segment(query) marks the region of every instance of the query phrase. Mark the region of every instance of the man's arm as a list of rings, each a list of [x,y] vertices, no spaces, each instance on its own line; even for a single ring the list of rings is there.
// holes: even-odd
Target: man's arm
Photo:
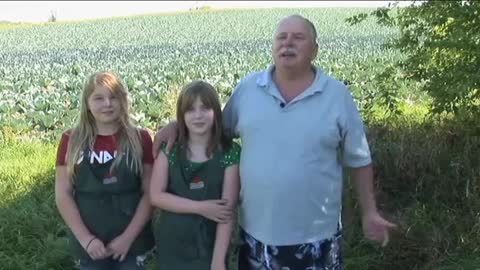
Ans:
[[[372,163],[368,165],[363,167],[355,168],[351,168],[350,171],[351,177],[356,191],[358,195],[359,203],[360,204],[362,213],[366,214],[370,212],[376,212],[377,210],[374,192],[373,183],[373,168]]]
[[[365,237],[370,240],[382,243],[382,246],[387,246],[389,239],[389,230],[397,227],[396,225],[384,219],[379,213],[376,205],[373,184],[373,169],[371,164],[363,167],[350,169],[353,183],[358,196],[362,214],[362,225]]]
[[[165,126],[160,128],[154,136],[152,151],[153,157],[156,159],[158,156],[159,151],[160,153],[160,147],[163,142],[167,142],[166,149],[167,154],[171,149],[173,145],[177,138],[178,133],[177,126],[177,121],[173,121],[171,122]]]
[[[387,245],[389,238],[389,230],[397,226],[385,220],[379,213],[376,205],[373,182],[374,182],[372,161],[370,150],[364,129],[364,125],[352,96],[347,89],[344,98],[344,117],[342,122],[343,154],[344,161],[349,168],[350,166],[351,175],[354,187],[357,193],[362,213],[362,226],[366,238],[378,242],[382,242],[382,246]]]
[[[243,79],[235,88],[231,96],[227,102],[223,110],[222,117],[223,123],[223,129],[226,136],[233,139],[235,138],[239,138],[240,135],[238,131],[237,126],[239,119],[239,106],[241,93],[245,91],[243,90],[244,86]]]

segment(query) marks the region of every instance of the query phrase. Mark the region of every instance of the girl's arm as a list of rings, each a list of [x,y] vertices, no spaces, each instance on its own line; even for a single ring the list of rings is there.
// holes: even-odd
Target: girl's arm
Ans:
[[[95,250],[99,252],[93,252],[91,246],[94,243],[99,241],[92,241],[96,237],[88,229],[85,225],[81,217],[77,206],[73,198],[73,193],[74,189],[65,165],[57,165],[55,179],[55,199],[58,210],[63,219],[83,248],[94,258],[104,257],[105,251],[102,246]],[[95,245],[99,245],[97,242]]]
[[[226,269],[226,258],[231,239],[232,232],[233,230],[234,220],[230,218],[229,222],[222,224],[219,223],[217,226],[216,236],[213,255],[212,262],[212,269]],[[225,172],[223,190],[222,194],[222,198],[227,200],[229,205],[233,210],[237,205],[240,188],[240,181],[238,164],[226,167]]]
[[[161,151],[160,151],[154,163],[150,186],[150,198],[152,205],[171,212],[185,214],[197,214],[218,222],[226,222],[230,217],[232,212],[225,200],[217,200],[197,201],[188,199],[168,193],[166,191],[168,183],[168,157]]]

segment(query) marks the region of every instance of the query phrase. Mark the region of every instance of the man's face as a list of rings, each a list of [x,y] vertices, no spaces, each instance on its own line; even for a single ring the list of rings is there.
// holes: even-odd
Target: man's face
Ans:
[[[280,23],[274,36],[273,49],[273,54],[275,66],[286,68],[303,69],[310,66],[317,53],[317,47],[315,43],[312,31],[305,21],[299,18],[291,17],[284,20]]]

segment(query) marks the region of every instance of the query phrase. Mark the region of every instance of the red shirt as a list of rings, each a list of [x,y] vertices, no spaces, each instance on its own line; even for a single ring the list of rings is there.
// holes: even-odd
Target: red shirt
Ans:
[[[92,155],[90,157],[90,162],[93,163],[100,164],[108,162],[116,156],[117,147],[116,142],[118,138],[118,133],[114,135],[103,136],[105,135],[97,135]],[[140,128],[140,132],[142,140],[143,156],[142,160],[144,164],[153,164],[154,159],[152,153],[152,139],[150,135],[147,130],[141,129]],[[57,154],[56,165],[66,165],[66,153],[71,129],[63,133],[57,150]]]

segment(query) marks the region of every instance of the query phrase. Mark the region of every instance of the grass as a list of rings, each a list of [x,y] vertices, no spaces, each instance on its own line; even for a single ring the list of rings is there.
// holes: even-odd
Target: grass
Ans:
[[[391,246],[381,252],[371,252],[376,250],[362,240],[359,228],[359,218],[355,211],[349,219],[358,226],[349,231],[347,250],[351,268],[358,269],[479,269],[480,261],[476,255],[480,238],[480,201],[477,195],[480,188],[480,138],[468,132],[461,122],[444,119],[440,121],[419,115],[413,117],[407,113],[389,124],[379,123],[370,126],[370,141],[374,149],[374,159],[379,203],[389,216],[400,226],[392,241]],[[352,200],[353,194],[349,188],[347,203],[349,209],[357,209],[356,202]],[[373,260],[366,266],[358,267],[367,259]]]
[[[387,123],[371,123],[369,135],[375,161],[378,204],[385,215],[399,225],[392,237],[389,246],[383,249],[364,240],[361,229],[358,207],[352,187],[348,180],[345,190],[344,224],[345,228],[345,253],[347,269],[363,270],[398,269],[423,269],[427,270],[480,269],[480,260],[478,256],[480,239],[480,199],[477,195],[480,191],[480,138],[473,136],[463,136],[461,124],[450,121],[437,122],[431,118],[421,116],[422,109],[411,107],[417,117],[407,114]],[[74,263],[69,254],[65,237],[66,228],[57,211],[54,202],[54,163],[56,151],[55,145],[36,142],[20,141],[10,137],[5,129],[2,133],[3,142],[0,148],[0,219],[2,223],[0,230],[0,269],[74,269]]]
[[[1,264],[0,269],[62,269],[69,264],[68,254],[64,247],[66,242],[60,237],[64,231],[64,226],[60,221],[54,205],[54,166],[55,146],[30,142],[11,142],[2,143],[0,150],[0,219],[2,223],[0,231],[0,258]]]

